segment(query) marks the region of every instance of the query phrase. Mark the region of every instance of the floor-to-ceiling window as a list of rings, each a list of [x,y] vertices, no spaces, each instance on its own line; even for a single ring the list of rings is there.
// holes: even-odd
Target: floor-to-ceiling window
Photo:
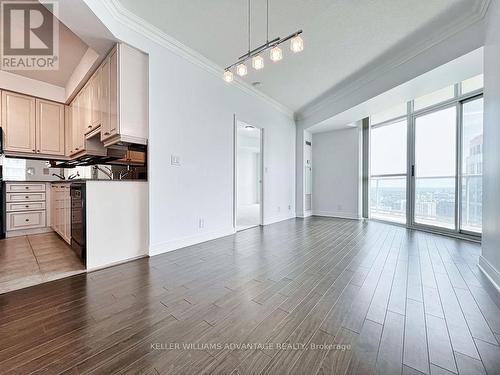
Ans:
[[[414,136],[415,142],[414,193],[414,223],[454,229],[455,225],[456,177],[456,106],[450,107],[416,117]]]
[[[448,86],[370,117],[370,218],[407,224],[412,227],[432,228],[443,232],[476,235],[481,234],[482,194],[482,135],[483,101],[482,96],[483,76],[479,75],[454,85]]]
[[[482,223],[482,168],[483,134],[483,98],[474,98],[463,103],[462,112],[462,129],[461,182],[461,206],[460,229],[466,231],[477,233],[481,233]]]
[[[406,141],[407,135],[407,122],[405,118],[399,120],[384,122],[372,127],[371,133],[370,158],[371,167],[370,188],[370,210],[372,218],[402,223],[406,223],[406,209],[407,151]]]

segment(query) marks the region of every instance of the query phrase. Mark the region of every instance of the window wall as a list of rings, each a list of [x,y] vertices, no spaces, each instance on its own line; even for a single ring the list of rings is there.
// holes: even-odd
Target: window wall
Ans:
[[[371,215],[373,218],[402,223],[406,223],[406,206],[407,152],[406,148],[407,126],[406,118],[399,121],[382,124],[371,129],[371,157],[370,206]]]
[[[370,218],[401,223],[413,227],[427,227],[437,231],[477,236],[481,234],[482,196],[482,141],[483,101],[482,96],[483,76],[481,75],[441,89],[384,111],[370,117]]]

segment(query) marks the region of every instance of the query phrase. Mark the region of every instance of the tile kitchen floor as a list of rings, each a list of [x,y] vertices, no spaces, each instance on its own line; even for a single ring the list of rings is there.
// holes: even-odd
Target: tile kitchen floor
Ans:
[[[62,240],[56,233],[45,233],[36,235],[8,238],[0,241],[0,294],[57,279],[80,273],[85,271],[84,266],[67,243]]]

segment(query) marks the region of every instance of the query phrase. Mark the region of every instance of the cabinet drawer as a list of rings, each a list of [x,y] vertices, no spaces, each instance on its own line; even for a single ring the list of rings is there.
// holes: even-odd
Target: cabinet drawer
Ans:
[[[24,211],[41,210],[45,210],[46,208],[46,203],[44,202],[27,202],[23,203],[7,203],[6,206],[6,210],[7,212],[16,211]]]
[[[45,211],[31,211],[29,212],[10,212],[6,214],[6,229],[7,231],[27,229],[46,227],[46,218]]]
[[[45,193],[7,193],[6,196],[6,202],[21,202],[40,201],[45,201]]]
[[[46,187],[45,183],[34,183],[26,184],[28,183],[23,184],[13,183],[7,183],[6,186],[6,192],[8,193],[10,192],[14,193],[19,192],[44,192],[46,191]]]

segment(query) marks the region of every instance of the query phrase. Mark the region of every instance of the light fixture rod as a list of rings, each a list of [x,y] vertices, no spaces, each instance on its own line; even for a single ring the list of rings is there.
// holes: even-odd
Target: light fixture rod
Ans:
[[[269,0],[266,0],[266,42],[269,43]]]
[[[271,41],[267,42],[262,45],[258,47],[239,57],[238,60],[245,59],[256,53],[260,52],[268,48],[272,45],[273,45],[279,41],[280,41],[280,38],[278,37]]]
[[[248,53],[250,53],[251,45],[251,6],[250,1],[252,0],[248,0]]]
[[[237,61],[224,69],[227,70],[257,55],[261,52],[268,49],[279,45],[303,33],[303,30],[299,30],[286,37],[282,38],[277,37],[271,41],[268,41],[260,46],[250,51],[250,50],[245,54],[239,57]]]

